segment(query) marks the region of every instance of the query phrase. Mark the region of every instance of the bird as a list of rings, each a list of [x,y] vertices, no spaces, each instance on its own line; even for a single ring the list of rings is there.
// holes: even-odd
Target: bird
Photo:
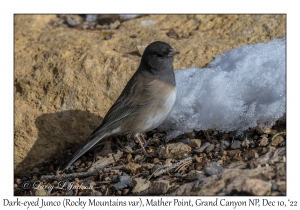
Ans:
[[[140,133],[142,133],[153,130],[161,124],[166,118],[170,112],[175,102],[177,93],[174,69],[173,64],[175,55],[180,53],[174,49],[168,44],[161,41],[155,41],[148,45],[142,55],[139,67],[130,79],[126,85],[118,98],[106,114],[101,124],[91,135],[88,141],[60,166],[58,171],[63,171],[69,167],[74,162],[94,146],[102,139],[110,136],[125,133],[131,133],[139,142],[145,155],[148,156],[148,153],[144,149],[142,141],[146,142]]]

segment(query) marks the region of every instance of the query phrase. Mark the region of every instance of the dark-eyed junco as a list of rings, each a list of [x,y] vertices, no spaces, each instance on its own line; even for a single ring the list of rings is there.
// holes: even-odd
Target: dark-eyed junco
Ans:
[[[166,118],[173,106],[176,98],[176,89],[175,76],[173,66],[173,56],[180,52],[173,50],[169,44],[160,41],[156,41],[147,46],[143,54],[139,67],[127,84],[119,97],[110,109],[104,118],[101,125],[92,133],[90,139],[59,168],[59,172],[67,168],[76,160],[101,140],[106,137],[116,134],[127,133],[131,133],[138,139],[145,154],[147,157],[147,153],[145,150],[141,141],[140,133],[152,130],[161,124]]]

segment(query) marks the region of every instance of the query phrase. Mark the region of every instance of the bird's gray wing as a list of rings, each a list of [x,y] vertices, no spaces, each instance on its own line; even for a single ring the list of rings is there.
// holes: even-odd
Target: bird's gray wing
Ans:
[[[109,110],[103,120],[101,125],[90,135],[92,136],[97,135],[97,133],[108,127],[113,124],[116,123],[124,118],[128,117],[130,115],[140,109],[145,101],[138,100],[144,93],[147,88],[147,85],[157,78],[156,77],[146,74],[145,74],[139,73],[141,74],[136,74],[131,78],[127,84],[119,97]],[[138,77],[140,77],[145,77],[142,79]]]

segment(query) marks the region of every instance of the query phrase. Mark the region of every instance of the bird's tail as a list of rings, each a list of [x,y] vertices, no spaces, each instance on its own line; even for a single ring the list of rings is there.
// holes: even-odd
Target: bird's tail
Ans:
[[[96,135],[92,135],[90,140],[87,142],[79,149],[66,161],[59,167],[58,172],[63,171],[66,169],[74,162],[85,153],[95,145],[103,138],[106,136],[106,132],[101,132],[103,133],[99,133]]]

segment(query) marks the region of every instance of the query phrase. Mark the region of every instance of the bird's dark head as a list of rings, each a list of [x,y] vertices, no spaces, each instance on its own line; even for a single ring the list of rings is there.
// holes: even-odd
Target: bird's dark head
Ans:
[[[173,60],[174,60],[173,56],[179,53],[179,52],[173,49],[172,48],[169,44],[160,41],[156,41],[148,45],[145,50],[142,57],[142,64],[151,67],[151,69],[161,71],[161,70],[173,68]]]

